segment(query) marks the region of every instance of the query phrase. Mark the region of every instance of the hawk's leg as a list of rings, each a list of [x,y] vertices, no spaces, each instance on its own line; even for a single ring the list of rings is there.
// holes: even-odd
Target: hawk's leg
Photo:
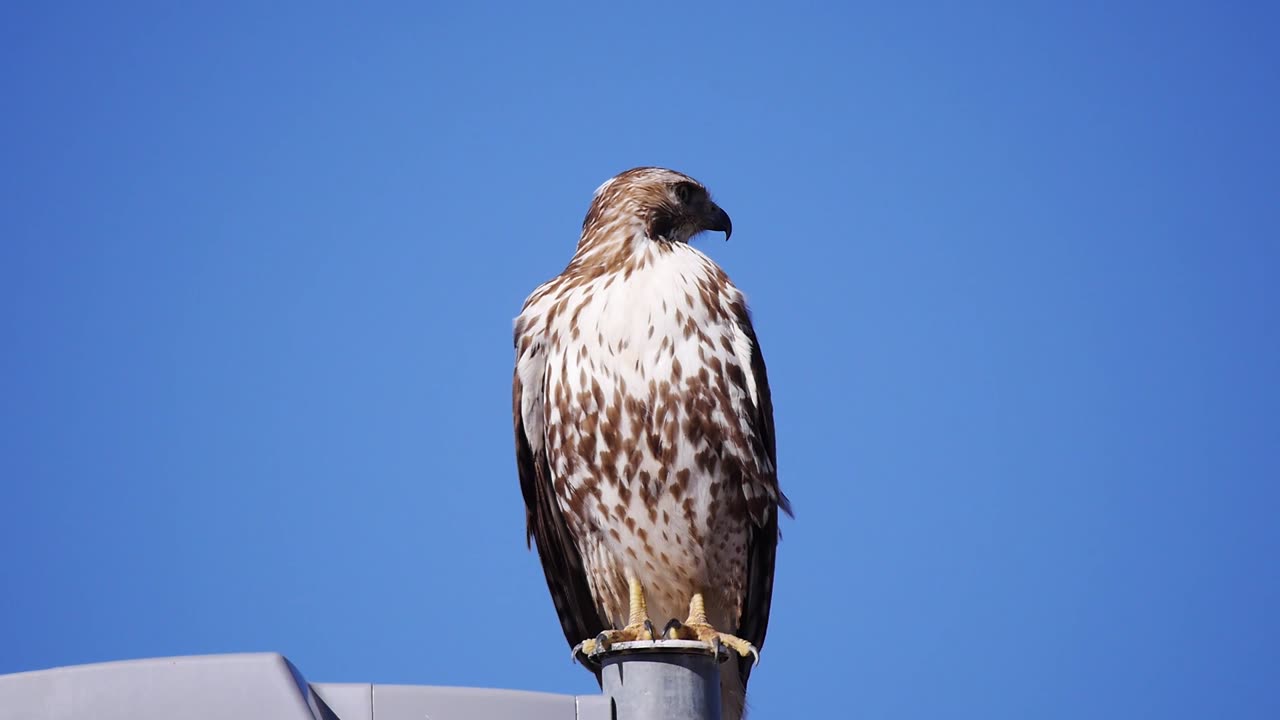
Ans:
[[[637,640],[652,641],[657,637],[647,613],[646,602],[642,585],[634,576],[628,576],[629,592],[629,614],[628,623],[624,628],[605,630],[594,638],[584,640],[572,649],[573,656],[577,657],[579,653],[589,656],[608,650],[613,643],[637,641]]]
[[[695,593],[690,601],[689,616],[683,623],[673,619],[664,629],[663,636],[668,639],[699,640],[717,648],[721,645],[728,647],[743,657],[752,657],[756,665],[759,661],[759,651],[753,644],[736,636],[719,631],[708,623],[705,608],[705,603],[702,593]]]

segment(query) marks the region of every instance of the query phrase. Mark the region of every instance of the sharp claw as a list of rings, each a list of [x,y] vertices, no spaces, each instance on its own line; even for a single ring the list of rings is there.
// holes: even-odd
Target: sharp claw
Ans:
[[[607,634],[602,632],[595,638],[595,646],[594,651],[590,654],[593,655],[608,651],[611,644]]]
[[[714,656],[716,656],[718,659],[723,651],[723,645],[719,637],[713,637],[710,642]]]
[[[758,649],[753,645],[749,645],[749,651],[753,659],[753,668],[758,667],[760,660],[760,655]]]
[[[655,640],[657,636],[654,630],[654,627],[652,623],[649,619],[645,619],[643,624],[647,634],[648,634],[648,640],[651,641]]]
[[[671,619],[666,625],[662,633],[662,637],[666,639],[678,639],[678,631],[684,627],[682,622],[677,619]]]

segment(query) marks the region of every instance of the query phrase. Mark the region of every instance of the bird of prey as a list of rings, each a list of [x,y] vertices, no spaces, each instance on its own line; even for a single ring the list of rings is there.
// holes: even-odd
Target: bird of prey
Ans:
[[[669,169],[646,167],[628,170],[605,182],[593,196],[574,256],[561,274],[533,290],[514,324],[515,364],[513,396],[516,453],[530,542],[535,544],[568,643],[589,655],[615,642],[667,638],[696,639],[735,650],[721,673],[723,717],[733,720],[743,715],[747,679],[765,638],[771,600],[780,511],[791,512],[778,484],[772,406],[763,356],[743,296],[720,267],[689,243],[704,230],[731,234],[731,220],[696,179]],[[655,631],[649,615],[659,619],[685,617]]]

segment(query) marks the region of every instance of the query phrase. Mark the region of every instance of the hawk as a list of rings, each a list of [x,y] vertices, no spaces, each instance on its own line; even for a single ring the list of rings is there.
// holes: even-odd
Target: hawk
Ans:
[[[791,512],[778,484],[772,408],[764,361],[744,298],[721,268],[689,242],[702,231],[732,232],[731,220],[694,178],[669,169],[646,167],[629,170],[605,182],[594,194],[574,256],[561,274],[533,290],[514,324],[513,408],[517,464],[526,511],[528,540],[536,546],[566,639],[578,651],[594,652],[613,642],[670,638],[696,639],[735,650],[722,674],[722,710],[728,720],[742,717],[748,676],[764,642],[770,607],[780,511]],[[661,618],[687,617],[655,632],[649,614]]]

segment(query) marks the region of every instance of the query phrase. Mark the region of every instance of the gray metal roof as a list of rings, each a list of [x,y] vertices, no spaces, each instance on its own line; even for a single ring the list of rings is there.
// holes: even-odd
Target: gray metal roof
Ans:
[[[104,720],[161,720],[172,717],[187,720],[241,719],[286,720],[483,720],[503,718],[527,718],[531,720],[612,720],[611,700],[606,695],[569,695],[496,689],[344,683],[309,683],[293,664],[277,653],[258,653],[158,658],[75,666],[0,676],[0,720],[67,720],[89,718]]]

